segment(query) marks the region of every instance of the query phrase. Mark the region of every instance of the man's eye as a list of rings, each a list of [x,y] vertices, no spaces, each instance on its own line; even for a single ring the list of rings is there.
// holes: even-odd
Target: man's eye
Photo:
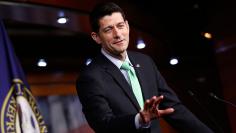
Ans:
[[[123,23],[122,25],[118,25],[118,28],[124,28],[124,27]]]
[[[111,30],[111,28],[108,28],[103,31],[107,32],[110,32]]]

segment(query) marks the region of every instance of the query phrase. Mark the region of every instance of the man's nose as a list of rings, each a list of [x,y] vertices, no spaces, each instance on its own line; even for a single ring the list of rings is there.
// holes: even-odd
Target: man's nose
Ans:
[[[120,38],[121,34],[121,32],[116,26],[113,30],[113,34],[114,38]]]

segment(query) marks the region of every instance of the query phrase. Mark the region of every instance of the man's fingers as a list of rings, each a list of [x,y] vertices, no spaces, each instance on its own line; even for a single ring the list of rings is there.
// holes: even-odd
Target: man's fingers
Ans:
[[[145,101],[144,108],[145,111],[152,110],[156,109],[158,105],[162,100],[164,97],[165,96],[158,96],[160,97],[154,96],[153,97]]]
[[[150,99],[150,102],[148,108],[150,110],[152,110],[153,107],[155,102],[156,102],[157,98],[158,97],[154,96]]]
[[[154,95],[153,97],[145,101],[144,108],[145,111],[147,111],[151,110],[153,106],[157,99],[156,95],[155,97]]]
[[[172,108],[168,108],[163,110],[158,110],[158,116],[160,117],[165,115],[170,114],[174,112],[174,109]]]
[[[150,100],[146,100],[144,106],[144,111],[147,111],[150,105]]]
[[[162,95],[160,96],[159,97],[158,95],[157,100],[160,101],[165,97]]]
[[[149,117],[146,113],[145,115],[145,112],[140,111],[140,116],[143,123],[147,123],[150,122],[150,115]]]
[[[163,100],[164,96],[162,95],[158,97],[152,97],[155,99],[152,106],[153,109],[156,109],[162,100]]]

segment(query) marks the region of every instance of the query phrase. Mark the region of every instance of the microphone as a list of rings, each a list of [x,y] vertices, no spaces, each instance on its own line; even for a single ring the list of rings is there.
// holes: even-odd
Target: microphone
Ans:
[[[211,97],[217,100],[226,104],[228,104],[235,108],[236,108],[236,105],[231,102],[228,101],[221,98],[220,98],[213,93],[211,92],[209,93],[210,97]]]
[[[209,111],[204,104],[203,105],[192,90],[188,89],[187,91],[188,93],[194,100],[201,108],[204,112],[213,126],[213,127],[217,127],[218,132],[223,133],[224,133],[224,132],[221,125],[217,122],[215,118]]]

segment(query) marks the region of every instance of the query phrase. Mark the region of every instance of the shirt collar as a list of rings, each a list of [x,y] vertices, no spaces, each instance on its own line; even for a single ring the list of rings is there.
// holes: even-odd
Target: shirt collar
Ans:
[[[105,57],[106,57],[115,65],[120,69],[123,63],[123,61],[113,57],[114,56],[109,55],[102,47],[101,52]],[[125,61],[129,62],[131,65],[131,63],[128,56],[127,51],[126,53],[126,57]]]

